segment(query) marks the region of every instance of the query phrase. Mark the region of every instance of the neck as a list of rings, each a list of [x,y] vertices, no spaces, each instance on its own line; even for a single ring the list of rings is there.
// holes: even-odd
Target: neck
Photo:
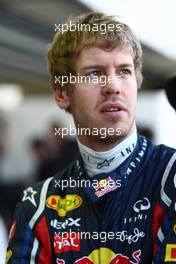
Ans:
[[[87,147],[93,150],[98,152],[107,151],[112,149],[116,146],[118,145],[127,138],[135,132],[136,132],[136,126],[134,123],[129,133],[125,136],[120,136],[114,141],[116,142],[108,142],[101,140],[101,141],[96,138],[95,136],[93,137],[83,135],[79,135],[77,140],[82,144]]]
[[[126,160],[132,152],[134,150],[137,140],[137,133],[135,128],[135,131],[130,135],[126,138],[122,140],[119,144],[115,143],[117,144],[109,150],[101,151],[95,150],[83,144],[78,140],[78,144],[82,158],[84,162],[85,167],[89,176],[93,176],[100,173],[107,173],[117,168],[120,164]]]

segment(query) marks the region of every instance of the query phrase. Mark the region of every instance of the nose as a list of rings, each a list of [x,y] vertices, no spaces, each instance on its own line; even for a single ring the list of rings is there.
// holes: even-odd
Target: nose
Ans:
[[[113,94],[117,94],[121,93],[121,80],[120,76],[114,75],[108,75],[107,78],[106,83],[103,87],[102,85],[102,91],[103,95],[107,96],[108,95]]]

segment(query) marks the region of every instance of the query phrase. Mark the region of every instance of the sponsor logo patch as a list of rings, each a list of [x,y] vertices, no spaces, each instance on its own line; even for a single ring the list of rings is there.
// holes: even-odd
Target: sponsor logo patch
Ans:
[[[67,227],[71,227],[73,226],[78,227],[80,226],[79,221],[80,223],[81,218],[74,219],[72,218],[68,218],[68,219],[63,220],[65,221],[58,221],[57,219],[51,220],[50,224],[52,224],[50,225],[58,230],[62,229],[66,229]]]
[[[141,254],[141,250],[134,251],[132,254],[132,260],[128,257],[118,253],[119,254],[115,254],[111,249],[102,247],[100,249],[96,249],[91,252],[88,257],[86,256],[74,262],[74,264],[97,264],[101,263],[106,264],[118,264],[116,263],[123,264],[138,264],[142,261],[140,260]]]
[[[23,196],[22,200],[23,202],[27,200],[29,200],[36,208],[37,205],[36,204],[35,197],[34,197],[37,193],[37,191],[33,190],[33,188],[32,187],[28,187],[27,189],[23,191]]]
[[[8,250],[6,253],[5,264],[7,264],[10,259],[12,255],[12,250]]]
[[[102,162],[97,164],[97,168],[100,169],[103,167],[109,167],[111,162],[113,161],[115,157],[112,158],[108,160],[106,159]]]
[[[167,244],[166,246],[166,250],[165,261],[169,261],[167,262],[172,261],[176,261],[176,244]]]
[[[57,234],[55,231],[54,238],[54,251],[55,253],[59,253],[67,251],[80,251],[80,238],[79,233],[71,232],[72,233],[67,233]]]
[[[95,189],[96,190],[95,193],[98,197],[100,197],[107,193],[112,191],[118,188],[118,187],[115,182],[111,177],[107,177],[109,178],[102,179],[98,182],[97,186],[93,186]]]
[[[82,198],[79,196],[75,194],[69,194],[62,198],[60,197],[62,196],[53,195],[49,197],[48,198],[46,201],[46,206],[52,209],[56,210],[59,216],[62,217],[66,216],[67,212],[68,212],[79,207],[81,207],[80,206],[82,202]]]
[[[76,264],[94,264],[94,262],[87,257],[84,257],[80,259],[73,263]]]
[[[136,202],[133,206],[133,210],[137,213],[141,212],[139,211],[144,211],[148,210],[151,206],[150,201],[149,202],[148,198],[144,197],[143,199],[136,201]]]

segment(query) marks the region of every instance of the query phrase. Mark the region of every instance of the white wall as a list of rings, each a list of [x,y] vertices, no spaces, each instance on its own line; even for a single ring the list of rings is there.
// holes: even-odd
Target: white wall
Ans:
[[[165,94],[164,90],[160,90],[162,91],[148,92],[141,92],[141,94],[139,94],[136,118],[138,124],[144,126],[148,127],[153,130],[154,136],[154,140],[156,144],[160,144],[162,143],[172,147],[176,147],[176,114],[173,108],[169,104]]]

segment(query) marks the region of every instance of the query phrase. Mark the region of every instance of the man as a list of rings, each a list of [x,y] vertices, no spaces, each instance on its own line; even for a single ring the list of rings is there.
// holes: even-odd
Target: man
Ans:
[[[176,263],[176,203],[176,181],[175,177],[176,165],[176,155],[174,150],[162,145],[156,146],[142,136],[137,135],[135,121],[135,112],[137,97],[137,89],[141,87],[142,77],[142,53],[140,44],[128,26],[104,14],[92,12],[88,14],[74,18],[71,23],[63,28],[63,32],[57,32],[48,52],[49,69],[52,79],[55,97],[58,106],[72,114],[77,130],[77,139],[80,151],[78,159],[57,175],[24,191],[22,201],[17,206],[10,234],[7,258],[7,263],[37,263],[78,264],[153,263]],[[67,84],[62,84],[65,79],[69,80]]]

